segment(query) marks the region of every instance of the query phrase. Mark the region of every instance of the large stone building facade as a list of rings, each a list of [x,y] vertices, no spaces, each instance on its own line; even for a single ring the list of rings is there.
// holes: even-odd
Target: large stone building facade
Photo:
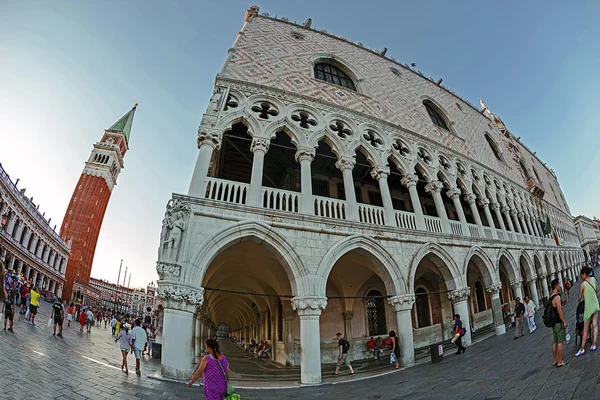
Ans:
[[[584,251],[586,259],[590,260],[590,253],[597,253],[600,245],[600,224],[595,220],[582,215],[581,215],[574,218],[574,224],[578,235],[582,250]]]
[[[46,219],[45,214],[39,213],[39,206],[34,203],[33,198],[28,198],[25,194],[26,190],[17,188],[17,182],[13,182],[4,168],[0,164],[0,256],[9,269],[30,279],[34,285],[44,290],[48,290],[61,297],[65,278],[65,270],[70,253],[69,245],[50,225],[52,219]]]
[[[159,293],[164,301],[162,374],[185,378],[192,373],[194,358],[202,353],[202,340],[215,334],[217,326],[227,325],[234,336],[272,342],[274,360],[285,365],[300,365],[303,384],[321,381],[321,363],[334,362],[338,348],[333,336],[340,330],[353,342],[351,358],[364,358],[366,338],[396,330],[400,336],[402,364],[414,365],[416,349],[451,338],[452,314],[459,313],[467,327],[505,333],[501,306],[527,294],[537,303],[548,297],[549,280],[575,277],[575,267],[583,258],[571,216],[555,174],[484,105],[478,109],[432,79],[380,51],[368,49],[360,43],[311,28],[311,20],[298,24],[261,14],[255,6],[246,12],[244,24],[215,83],[215,89],[198,132],[199,153],[188,194],[174,194],[165,214],[157,264]],[[471,328],[464,339],[471,343]]]

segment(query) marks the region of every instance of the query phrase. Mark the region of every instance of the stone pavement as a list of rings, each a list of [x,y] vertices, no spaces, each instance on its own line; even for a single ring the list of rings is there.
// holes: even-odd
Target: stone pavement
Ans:
[[[588,353],[582,358],[572,359],[576,350],[573,342],[566,347],[565,357],[570,363],[562,368],[551,367],[551,330],[543,326],[539,312],[537,332],[514,341],[512,328],[505,335],[491,338],[468,348],[464,355],[447,357],[439,364],[425,364],[383,376],[361,380],[361,374],[357,374],[355,381],[340,383],[344,376],[332,380],[327,377],[325,385],[281,390],[238,390],[243,399],[331,399],[340,398],[373,400],[378,399],[446,399],[450,398],[473,399],[545,399],[600,398],[600,353]],[[53,338],[51,329],[45,325],[50,312],[50,304],[42,301],[38,327],[34,327],[21,321],[15,323],[15,334],[0,332],[0,362],[2,366],[0,399],[20,399],[24,397],[51,399],[203,399],[201,387],[188,388],[182,384],[149,379],[148,375],[158,372],[159,363],[146,357],[142,364],[142,378],[132,374],[126,375],[120,371],[120,353],[110,334],[110,329],[94,327],[92,334],[80,333],[76,327],[65,328],[64,338]],[[574,284],[572,300],[566,307],[569,324],[574,321],[576,294],[580,284]],[[255,365],[247,361],[245,366],[231,366],[242,375],[247,368],[254,369]],[[239,364],[243,358],[232,353],[232,360]],[[570,326],[570,332],[574,337],[574,326]],[[135,360],[129,356],[130,367]]]

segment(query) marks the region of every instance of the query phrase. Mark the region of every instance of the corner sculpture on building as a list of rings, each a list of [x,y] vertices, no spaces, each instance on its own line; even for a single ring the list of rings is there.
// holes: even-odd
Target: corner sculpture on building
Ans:
[[[452,313],[460,313],[467,330],[463,343],[468,346],[472,342],[471,332],[505,333],[502,306],[527,293],[537,303],[548,298],[548,284],[553,277],[574,277],[576,265],[583,257],[568,207],[554,173],[484,105],[479,110],[434,80],[381,52],[310,26],[259,13],[258,7],[250,7],[221,71],[217,74],[214,91],[196,137],[199,151],[188,194],[174,194],[165,213],[157,264],[159,294],[164,300],[162,375],[187,379],[193,371],[194,356],[202,354],[202,341],[224,325],[237,337],[270,341],[275,361],[284,365],[301,365],[301,381],[308,384],[321,382],[321,364],[334,362],[338,351],[333,335],[341,329],[352,342],[351,358],[365,358],[367,338],[396,330],[400,338],[402,365],[414,365],[415,350],[451,338]],[[247,294],[224,293],[213,289],[223,289]]]
[[[63,297],[69,301],[83,301],[79,287],[74,288],[75,281],[80,286],[89,284],[90,276],[97,242],[104,217],[112,191],[116,184],[119,175],[124,166],[123,159],[129,148],[129,142],[133,120],[137,105],[136,103],[133,108],[105,131],[101,141],[96,142],[74,191],[64,217],[60,232],[61,237],[71,242],[71,255],[66,266],[66,278]]]

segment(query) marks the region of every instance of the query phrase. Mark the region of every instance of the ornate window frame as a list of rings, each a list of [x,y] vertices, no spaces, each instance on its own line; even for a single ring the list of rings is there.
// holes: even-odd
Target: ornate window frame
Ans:
[[[362,80],[353,69],[349,66],[350,64],[340,57],[336,55],[328,53],[320,53],[312,56],[310,62],[310,70],[311,78],[321,83],[332,85],[337,88],[339,88],[353,92],[364,94],[361,87],[361,82]],[[355,90],[334,83],[319,79],[315,75],[315,66],[321,63],[326,63],[332,65],[345,73],[354,84]]]

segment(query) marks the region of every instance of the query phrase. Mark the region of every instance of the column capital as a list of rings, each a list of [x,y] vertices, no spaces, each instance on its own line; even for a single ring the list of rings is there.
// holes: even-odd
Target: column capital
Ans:
[[[477,199],[477,197],[474,193],[470,193],[465,196],[465,198],[468,204],[470,205],[475,203]]]
[[[429,193],[440,193],[444,186],[442,182],[438,181],[430,181],[425,187],[425,191]]]
[[[485,208],[489,207],[490,203],[490,200],[487,198],[485,197],[480,200],[481,207]]]
[[[222,136],[222,132],[215,130],[198,130],[198,137],[197,142],[198,148],[205,146],[211,147],[215,150],[219,150],[221,146]]]
[[[388,303],[394,307],[395,311],[402,311],[411,310],[415,301],[415,294],[406,294],[404,295],[400,295],[394,296],[388,299]]]
[[[351,320],[354,316],[354,312],[352,311],[344,311],[342,314],[345,321],[347,320]]]
[[[416,185],[418,181],[418,176],[415,174],[407,174],[401,179],[401,183],[408,188],[409,188]]]
[[[337,168],[341,171],[347,170],[351,170],[355,167],[356,162],[354,157],[343,156],[338,159],[338,160],[335,164],[336,168]]]
[[[517,210],[513,208],[514,209],[510,209],[509,214],[513,217],[514,217],[518,216],[518,212]]]
[[[327,297],[309,296],[304,297],[296,297],[292,298],[291,303],[293,309],[298,312],[299,316],[319,316],[321,312],[327,305]]]
[[[510,210],[511,211],[509,206],[505,205],[501,207],[501,212],[506,215],[507,214],[511,215],[510,214]]]
[[[499,282],[497,283],[491,284],[491,285],[486,287],[486,291],[491,295],[494,295],[498,293],[502,288],[502,284]]]
[[[528,281],[529,282],[535,282],[535,280],[539,277],[535,274],[534,273]]]
[[[514,288],[522,285],[523,281],[523,279],[522,279],[518,278],[520,279],[515,279],[515,280],[510,282],[510,285]]]
[[[158,284],[158,295],[164,300],[164,309],[172,309],[192,313],[196,313],[197,307],[203,305],[204,295],[204,289],[172,283],[162,282],[159,279]]]
[[[451,302],[455,304],[464,301],[466,301],[470,294],[470,289],[468,286],[467,288],[459,289],[447,293],[448,298]]]
[[[387,179],[390,173],[390,168],[387,166],[376,166],[376,167],[372,169],[371,174],[372,177],[376,180],[383,178],[383,179]]]
[[[449,190],[446,193],[449,198],[453,200],[458,199],[462,193],[462,191],[457,187],[454,188]]]
[[[316,154],[316,152],[315,148],[311,147],[300,147],[295,154],[295,158],[297,162],[308,161],[309,161],[311,164],[314,159]]]
[[[519,219],[523,219],[524,217],[524,213],[520,211],[519,212],[518,210],[517,215]]]
[[[490,204],[490,209],[495,212],[499,210],[500,210],[501,207],[499,203],[497,202],[495,202]]]
[[[254,137],[250,148],[251,152],[262,151],[263,153],[267,153],[269,149],[270,144],[270,140],[268,139],[258,137]]]

